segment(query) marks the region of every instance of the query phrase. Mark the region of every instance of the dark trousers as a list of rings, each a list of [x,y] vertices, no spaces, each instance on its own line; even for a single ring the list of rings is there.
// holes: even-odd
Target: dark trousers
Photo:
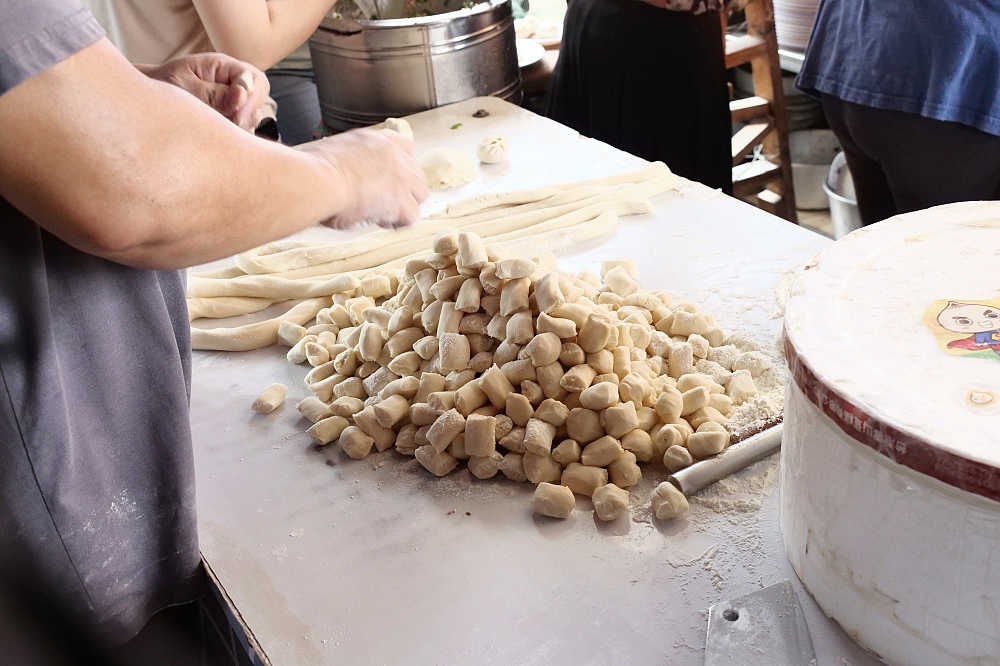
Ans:
[[[660,9],[636,0],[571,0],[566,15],[559,59],[549,83],[545,115],[591,137],[648,160],[665,162],[675,173],[728,193],[732,190],[731,123],[721,24],[717,13],[693,14]]]
[[[266,72],[272,88],[270,94],[277,104],[276,119],[281,142],[286,145],[299,145],[313,140],[322,136],[321,127],[321,114],[317,90],[312,70],[281,70],[273,69]]]
[[[961,201],[992,200],[1000,198],[1000,137],[960,123],[936,120],[915,114],[863,106],[824,93],[822,103],[829,123],[841,143],[854,181],[859,209],[864,224],[871,224],[898,214]]]

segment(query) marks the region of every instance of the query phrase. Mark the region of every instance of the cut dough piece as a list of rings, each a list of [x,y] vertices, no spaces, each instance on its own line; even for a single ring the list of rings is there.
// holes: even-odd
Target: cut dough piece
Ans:
[[[438,147],[431,149],[419,156],[417,160],[418,164],[424,172],[428,185],[432,189],[444,189],[464,185],[478,177],[478,171],[468,152],[459,150]]]
[[[482,139],[477,148],[477,156],[481,162],[488,164],[500,163],[507,160],[510,150],[510,143],[506,136],[487,136]]]
[[[613,484],[608,484],[596,489],[591,497],[595,508],[595,512],[600,520],[605,521],[609,521],[613,520],[628,510],[629,504],[629,492]]]
[[[252,405],[252,409],[257,412],[263,414],[269,414],[282,404],[286,396],[287,388],[284,384],[278,383],[273,383],[256,398]]]
[[[651,511],[659,520],[668,520],[684,514],[689,508],[688,500],[678,489],[669,482],[661,482],[654,491],[651,498]]]
[[[538,483],[532,498],[531,505],[534,513],[555,518],[565,519],[570,516],[575,505],[575,498],[571,489],[567,487],[546,482]]]
[[[411,126],[405,119],[395,118],[388,118],[384,123],[383,128],[393,131],[412,141],[414,137]]]

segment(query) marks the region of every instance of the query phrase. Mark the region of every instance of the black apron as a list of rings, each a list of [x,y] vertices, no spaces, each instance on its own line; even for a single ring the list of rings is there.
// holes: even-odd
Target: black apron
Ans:
[[[732,192],[731,126],[722,29],[718,13],[693,14],[657,8],[636,0],[569,0],[558,62],[548,86],[545,115],[581,133],[648,160],[665,162],[675,173],[728,193]]]

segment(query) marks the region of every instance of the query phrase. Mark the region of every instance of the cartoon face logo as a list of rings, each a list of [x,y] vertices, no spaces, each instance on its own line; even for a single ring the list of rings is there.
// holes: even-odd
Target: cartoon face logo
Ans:
[[[933,302],[924,313],[922,317],[923,322],[933,333],[941,349],[946,353],[953,355],[1000,359],[1000,299],[981,301],[965,301],[941,299]]]
[[[1000,331],[1000,309],[978,304],[969,304],[950,301],[937,317],[938,323],[947,330],[958,333],[983,333],[995,331]]]
[[[997,394],[991,391],[979,390],[970,390],[966,395],[967,404],[973,407],[985,407],[997,403],[1000,398]]]

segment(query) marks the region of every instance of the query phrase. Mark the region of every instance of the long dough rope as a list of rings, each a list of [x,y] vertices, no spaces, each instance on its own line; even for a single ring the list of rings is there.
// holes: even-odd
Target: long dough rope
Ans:
[[[522,230],[539,226],[539,232],[572,225],[591,219],[606,211],[614,211],[618,216],[649,212],[650,203],[642,198],[599,202],[582,208],[568,206],[550,211],[545,210],[535,211],[518,216],[480,223],[466,227],[462,231],[472,231],[487,241],[501,234],[522,234]],[[424,252],[432,246],[434,235],[384,246],[372,251],[346,259],[283,272],[275,275],[290,280],[296,280],[323,275],[329,275],[374,268],[417,252]],[[440,228],[448,228],[452,225],[441,223]]]
[[[540,247],[556,249],[598,238],[606,234],[616,227],[618,222],[618,214],[614,211],[605,211],[596,217],[579,223],[560,226],[535,233],[536,228],[530,229],[533,233],[526,235],[522,232],[515,232],[488,239],[492,242],[502,244],[506,247],[518,249],[511,251],[528,253],[535,252]],[[256,304],[263,299],[230,297],[188,299],[189,307],[192,301],[212,301],[216,300],[232,302],[232,307],[218,317],[229,317],[256,312],[263,309]],[[355,271],[355,277],[380,274],[384,271],[405,266],[407,261],[426,255],[427,250],[421,250],[371,269]],[[648,213],[652,211],[647,202],[632,202],[627,208],[626,214],[635,214]],[[246,308],[241,310],[237,304],[238,301],[248,301]],[[201,331],[211,329],[195,329]]]
[[[550,210],[570,204],[585,205],[594,201],[598,196],[608,194],[614,196],[615,193],[619,194],[629,187],[643,184],[641,182],[606,186],[584,186],[563,192],[542,201],[507,207],[493,207],[473,212],[467,215],[444,218],[448,220],[452,227],[461,228],[469,224],[509,217],[523,213],[541,210]]]
[[[660,176],[669,175],[674,177],[674,188],[681,180],[662,162],[656,161],[639,170],[615,175],[568,183],[552,185],[552,188],[565,190],[588,185],[603,186],[634,182],[642,182]]]
[[[470,224],[537,210],[546,210],[553,214],[571,210],[574,202],[578,208],[598,196],[624,190],[625,185],[587,186],[564,192],[553,190],[554,195],[542,201],[508,208],[495,208],[469,216],[428,218],[412,228],[394,231],[384,230],[373,231],[350,241],[292,248],[282,251],[273,251],[274,243],[235,256],[237,267],[247,274],[273,274],[323,264],[329,264],[383,248],[390,244],[401,244],[416,240],[430,238],[442,227],[463,227]]]
[[[562,190],[552,187],[513,192],[498,192],[482,194],[450,204],[440,211],[425,218],[431,220],[459,217],[485,209],[500,206],[511,206],[542,201],[559,194]]]
[[[199,272],[189,272],[189,277],[197,277],[209,279],[229,279],[244,275],[246,273],[236,266],[226,266],[228,267],[217,268]]]
[[[606,187],[631,183],[638,184],[659,176],[673,174],[663,162],[655,162],[639,170],[613,176],[553,185],[535,190],[494,193],[479,195],[448,205],[442,210],[424,219],[448,219],[460,217],[492,207],[506,205],[512,205],[542,201],[541,193],[548,190],[566,191],[586,187]]]
[[[555,251],[569,246],[599,238],[613,231],[617,227],[618,215],[611,211],[607,211],[592,220],[566,228],[559,229],[547,232],[500,242],[508,251],[515,255],[532,256],[537,253],[539,248],[544,247],[548,251]]]
[[[302,280],[291,280],[285,277],[270,275],[258,275],[237,277],[229,280],[219,280],[191,277],[188,282],[188,298],[237,297],[268,298],[276,301],[317,297],[353,291],[360,285],[355,276],[338,274],[323,280],[310,281]]]
[[[516,233],[500,240],[499,236],[483,240],[489,241],[489,246],[500,245],[512,252],[517,253],[512,247],[525,248],[525,256],[535,256],[543,248],[549,251],[602,236],[615,228],[617,224],[618,216],[614,211],[605,211],[596,217],[570,226],[550,230],[545,232],[528,234]],[[408,260],[426,258],[427,250],[420,250],[404,257],[366,271],[359,271],[355,273],[359,278],[378,274],[390,270],[403,268]],[[638,214],[651,212],[651,209],[640,203],[637,207]]]
[[[187,299],[189,317],[191,321],[201,318],[211,318],[216,319],[254,313],[264,309],[277,301],[269,299],[248,297],[220,297],[208,298],[196,297]]]
[[[654,163],[637,171],[604,178],[552,186],[536,190],[479,195],[453,204],[437,214],[427,217],[426,221],[452,220],[449,226],[458,227],[539,210],[550,210],[556,216],[563,211],[551,209],[575,203],[582,206],[611,198],[636,198],[658,194],[675,187],[678,180],[663,163]],[[250,275],[278,273],[313,265],[328,263],[374,250],[387,242],[396,243],[419,237],[432,236],[443,226],[422,224],[409,229],[392,231],[378,230],[348,242],[335,244],[321,241],[283,240],[273,242],[237,256],[237,267],[191,274],[195,277],[226,279],[239,276],[241,272]],[[633,188],[654,180],[660,185],[648,193]]]
[[[448,220],[450,226],[466,231],[492,228],[483,224],[489,222],[495,222],[499,224],[513,224],[523,219],[538,220],[565,213],[598,203],[649,198],[663,193],[672,188],[673,174],[652,179],[641,183],[594,188],[590,186],[580,189],[588,189],[595,192],[592,196],[579,200],[553,206],[537,208],[530,204],[526,206],[514,208],[502,215],[496,215],[494,211],[486,211],[462,218]]]
[[[192,350],[247,351],[277,344],[279,326],[284,321],[291,321],[301,326],[312,320],[321,309],[332,306],[332,297],[324,297],[302,301],[283,314],[275,319],[237,327],[207,329],[191,328]]]
[[[421,236],[405,238],[347,258],[284,271],[274,274],[289,279],[304,279],[374,267],[408,254],[430,248],[435,233],[442,229],[454,227],[473,232],[486,239],[498,234],[521,230],[534,225],[556,220],[570,224],[594,217],[605,210],[619,210],[618,215],[632,214],[622,211],[619,207],[622,202],[648,198],[667,191],[675,176],[670,174],[650,180],[644,183],[597,195],[588,199],[555,207],[529,211],[497,219],[480,220],[474,216],[465,224],[455,224],[456,220],[440,220],[420,223]],[[587,211],[588,217],[573,216],[580,211]]]

